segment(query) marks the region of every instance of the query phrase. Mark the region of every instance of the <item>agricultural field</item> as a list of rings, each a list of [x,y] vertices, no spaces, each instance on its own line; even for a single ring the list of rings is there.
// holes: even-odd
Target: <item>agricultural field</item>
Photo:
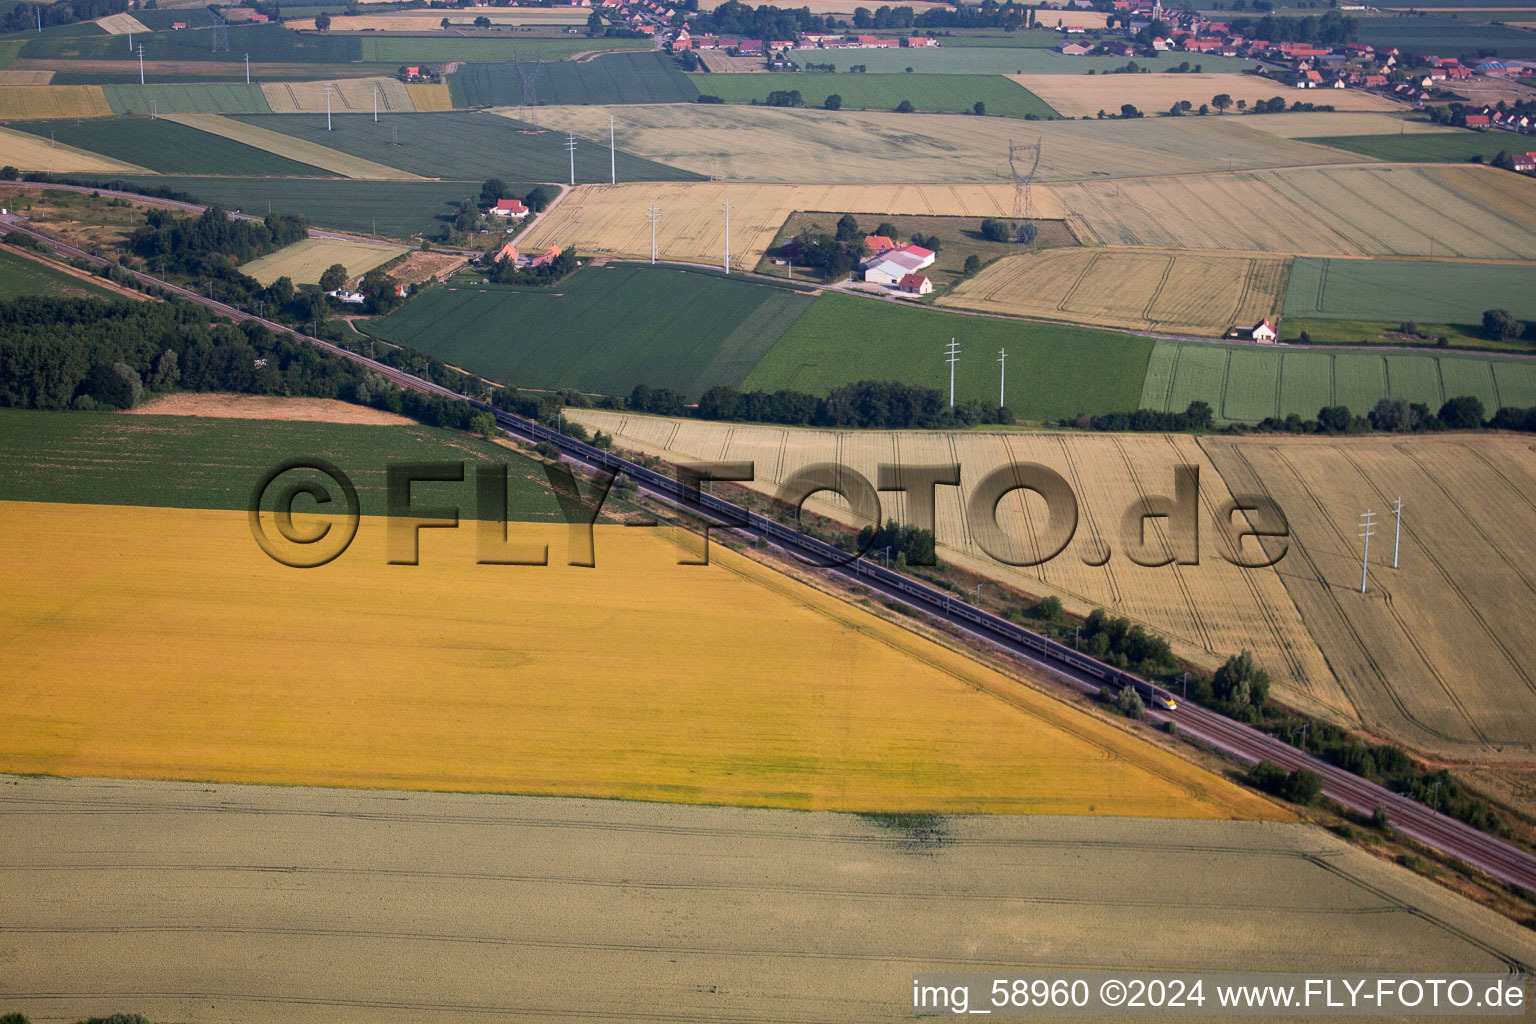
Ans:
[[[990,404],[998,399],[998,349],[1008,349],[1008,407],[1023,420],[1042,420],[1137,408],[1153,340],[1115,332],[963,315],[829,293],[816,301],[755,367],[740,386],[745,390],[792,390],[821,395],[837,385],[873,378],[946,389],[949,377],[941,354],[951,336],[959,340],[962,352],[972,354],[956,367],[956,396],[959,402],[974,399]]]
[[[270,211],[302,215],[321,227],[405,239],[437,228],[454,216],[459,201],[478,198],[481,182],[427,181],[358,181],[346,179],[292,179],[215,177],[129,176],[124,179],[136,185],[156,185],[189,194],[202,204],[259,214]],[[520,194],[534,187],[530,184],[516,184],[511,187]]]
[[[1526,527],[1536,489],[1536,458],[1527,439],[1516,436],[1451,436],[1339,439],[1205,438],[1202,444],[1231,487],[1270,494],[1286,511],[1295,543],[1285,561],[1284,583],[1366,727],[1435,756],[1491,764],[1529,762],[1536,747],[1536,686],[1530,669],[1536,650],[1526,624],[1536,606],[1536,566]],[[1357,518],[1368,507],[1381,513],[1386,540],[1373,556],[1366,594],[1361,595]],[[1390,507],[1400,495],[1404,508],[1399,568],[1392,569]],[[1517,803],[1530,810],[1529,793]]]
[[[243,65],[245,53],[253,64],[273,62],[292,63],[353,63],[363,58],[363,43],[356,37],[330,36],[315,33],[299,34],[277,24],[229,25],[229,49],[212,50],[210,34],[202,31],[156,31],[135,37],[135,45],[144,45],[146,61],[209,64],[230,63]],[[28,40],[19,53],[21,59],[50,61],[124,61],[128,52],[122,38],[108,35],[66,36],[45,34]],[[189,20],[177,14],[176,20]]]
[[[1454,134],[1463,130],[1437,124],[1422,117],[1374,113],[1298,111],[1259,115],[1243,115],[1242,126],[1283,138],[1308,140],[1325,145],[1332,139],[1341,136],[1419,134]]]
[[[1203,253],[1197,251],[1142,248],[1074,248],[1011,256],[988,267],[939,300],[941,305],[1016,315],[1049,318],[1113,327],[1220,335],[1236,324],[1249,326],[1280,311],[1286,280],[1288,259],[1272,254]]]
[[[870,74],[901,74],[910,66],[918,74],[980,74],[985,75],[1040,74],[1086,75],[1090,69],[1102,75],[1128,63],[1126,58],[1066,56],[1050,48],[1010,46],[947,46],[941,38],[941,46],[935,48],[861,49],[796,51],[796,61],[832,65],[837,72],[845,72],[853,66],[864,65]],[[1252,68],[1256,62],[1214,55],[1166,54],[1153,58],[1136,57],[1136,63],[1155,72],[1167,71],[1183,62],[1197,63],[1207,72],[1236,72]]]
[[[1242,169],[1360,162],[1357,156],[1329,147],[1280,139],[1248,126],[1296,116],[1172,118],[1125,121],[1036,121],[1023,126],[1013,119],[936,114],[916,117],[891,113],[690,104],[658,105],[540,107],[540,123],[555,130],[606,140],[610,115],[615,116],[617,144],[625,150],[668,165],[727,180],[798,183],[891,182],[985,183],[1008,180],[1006,160],[1011,141],[1028,145],[1039,139],[1043,150],[1036,180],[1053,181]]]
[[[1352,710],[1289,598],[1276,569],[1239,569],[1220,557],[1214,516],[1230,494],[1193,437],[1178,435],[1080,435],[974,431],[832,431],[745,424],[725,424],[573,409],[567,414],[589,428],[613,434],[617,444],[659,454],[755,462],[756,480],[749,486],[769,495],[800,466],[830,459],[875,480],[878,463],[959,463],[962,486],[937,488],[935,536],[941,559],[1042,597],[1054,596],[1079,615],[1101,606],[1142,624],[1168,639],[1179,655],[1214,669],[1232,653],[1247,647],[1302,706],[1333,718],[1348,717]],[[1007,462],[1045,464],[1070,482],[1079,500],[1079,529],[1063,554],[1036,567],[1012,567],[994,560],[977,543],[961,497],[985,474]],[[1170,494],[1177,465],[1197,465],[1202,475],[1202,550],[1199,565],[1150,568],[1131,562],[1120,516],[1142,494]],[[1043,505],[1015,494],[1005,498],[997,516],[1005,537],[1018,538],[1026,554],[1039,557],[1031,539],[1042,525]],[[833,494],[813,495],[807,508],[855,526],[852,510]],[[882,515],[910,522],[903,494],[881,494]],[[1034,366],[1021,365],[1018,380],[1028,382]],[[967,351],[994,353],[978,344],[973,333]],[[995,386],[995,357],[989,361]]]
[[[507,180],[568,181],[569,165],[564,135],[547,130],[527,131],[521,122],[476,112],[445,112],[388,116],[374,122],[370,114],[337,115],[332,118],[333,131],[326,131],[326,115],[305,114],[242,116],[231,120],[423,176],[460,180],[500,177]],[[607,145],[581,138],[576,151],[576,181],[608,181],[610,176],[610,158]],[[616,162],[620,179],[683,180],[698,177],[692,173],[644,160],[621,150]]]
[[[452,110],[453,104],[450,90],[445,84],[438,82],[431,83],[406,83],[405,88],[414,110],[418,112],[434,112]]]
[[[131,14],[123,13],[96,19],[96,24],[103,30],[109,34],[116,35],[123,35],[131,32],[146,33],[150,31],[150,27],[141,22]]]
[[[740,383],[786,330],[814,301],[807,292],[734,280],[715,274],[666,268],[627,266],[584,269],[549,291],[500,286],[478,287],[450,286],[431,289],[386,318],[364,323],[367,333],[415,348],[504,384],[534,388],[573,388],[591,393],[626,394],[637,384],[672,387],[695,399],[711,385]]]
[[[360,14],[334,18],[327,32],[336,33],[372,31],[383,32],[434,33],[443,32],[441,22],[444,16],[450,17],[452,30],[470,29],[474,19],[464,14],[453,20],[453,11],[433,10],[398,10],[388,14]],[[575,7],[563,8],[493,8],[475,14],[486,18],[494,25],[541,25],[584,26],[590,11]],[[284,25],[295,31],[314,31],[314,18],[306,18],[285,18]]]
[[[913,186],[803,186],[702,182],[698,183],[643,183],[584,186],[570,193],[518,242],[524,248],[542,248],[554,244],[594,255],[649,259],[651,240],[647,211],[654,202],[661,214],[655,235],[660,259],[723,265],[725,234],[724,201],[731,203],[731,267],[749,270],[756,266],[790,214],[797,211],[846,211],[870,215],[1005,216],[1012,210],[1013,188],[1000,185]],[[1042,218],[1060,218],[1062,210],[1052,208],[1046,195],[1036,200]]]
[[[1096,115],[1100,110],[1118,114],[1123,103],[1131,103],[1148,115],[1164,112],[1175,103],[1188,100],[1196,110],[1218,94],[1228,94],[1232,99],[1249,101],[1274,95],[1281,88],[1271,79],[1232,73],[1182,73],[1155,75],[1075,75],[1031,74],[1006,76],[1064,115],[1075,117]],[[1399,111],[1408,109],[1402,105],[1364,90],[1329,90],[1327,103],[1345,111]]]
[[[55,72],[44,70],[18,70],[0,69],[0,86],[6,87],[21,86],[35,86],[48,85],[53,79]]]
[[[1476,53],[1481,50],[1493,52],[1506,59],[1536,60],[1536,34],[1510,27],[1444,16],[1432,17],[1387,16],[1361,18],[1358,35],[1359,41],[1378,47],[1397,47],[1405,54]]]
[[[1285,298],[1285,316],[1294,317],[1446,323],[1480,326],[1483,310],[1505,307],[1522,318],[1536,320],[1536,292],[1531,286],[1536,277],[1536,264],[1428,261],[1355,260],[1302,258],[1295,260]]]
[[[1536,180],[1481,166],[1385,165],[1338,168],[1302,168],[1182,177],[1154,177],[1124,181],[1053,185],[1053,189],[1072,213],[1068,220],[1085,243],[1283,252],[1319,256],[1412,255],[1536,259]]]
[[[1437,409],[1448,399],[1463,395],[1478,396],[1490,413],[1502,406],[1536,406],[1536,364],[1491,356],[1317,350],[1240,345],[1228,346],[1159,340],[1151,355],[1138,408],[1182,412],[1195,399],[1209,402],[1219,421],[1256,423],[1266,417],[1295,415],[1312,420],[1323,406],[1344,405],[1363,416],[1383,397],[1399,397]]]
[[[28,296],[50,296],[66,298],[88,298],[109,299],[118,298],[116,294],[89,281],[25,256],[9,247],[0,246],[0,302]]]
[[[53,173],[78,172],[122,172],[145,171],[141,167],[94,153],[50,141],[37,135],[12,130],[0,124],[0,147],[4,152],[5,161],[23,171],[43,171]]]
[[[170,115],[168,119],[202,132],[283,157],[294,157],[331,174],[354,179],[407,180],[418,179],[417,175],[314,142],[230,117],[207,114]],[[297,194],[303,195],[308,184],[291,182]]]
[[[8,127],[46,138],[51,136],[64,144],[99,153],[157,172],[184,174],[230,174],[289,177],[326,176],[325,170],[232,140],[213,135],[168,118],[108,118],[79,121],[12,121]]]
[[[376,104],[378,114],[414,112],[411,96],[405,85],[395,78],[374,77],[325,81],[266,83],[260,87],[270,112],[282,114],[297,113],[324,113],[329,108],[334,113],[373,113]]]
[[[247,511],[252,488],[266,471],[300,453],[328,459],[346,472],[358,490],[361,510],[367,515],[383,514],[386,500],[385,465],[391,460],[467,460],[470,465],[506,461],[506,450],[466,436],[413,423],[405,426],[373,426],[354,423],[290,422],[291,411],[261,419],[225,418],[230,401],[261,401],[247,396],[180,395],[160,401],[193,400],[221,404],[220,417],[113,413],[53,413],[0,409],[0,428],[10,442],[0,454],[0,500],[27,509],[26,503],[50,503],[49,508],[88,505]],[[545,477],[535,465],[514,462],[509,475],[508,515],[513,522],[565,522]],[[422,483],[413,488],[425,503],[440,504],[456,501],[456,484]],[[368,407],[352,407],[358,419],[381,415]],[[473,500],[464,502],[463,517],[476,518]],[[254,544],[247,533],[241,546]]]
[[[458,61],[563,60],[595,51],[654,50],[652,39],[588,38],[584,36],[501,38],[469,38],[440,35],[434,37],[374,36],[354,36],[344,38],[359,47],[359,59],[370,64],[393,65],[409,62],[430,63]]]
[[[110,115],[113,111],[101,87],[90,85],[15,85],[0,89],[0,119],[39,118],[73,119],[83,117],[102,117]]]
[[[102,87],[113,112],[122,115],[165,115],[181,113],[264,113],[270,110],[261,86],[238,83],[199,83],[195,84],[107,85]]]
[[[700,93],[688,76],[682,73],[670,57],[659,52],[613,52],[589,61],[542,61],[533,73],[540,104],[603,104],[694,103]],[[467,63],[447,79],[455,107],[515,106],[522,103],[523,81],[515,66],[509,63]]]
[[[912,825],[893,817],[456,794],[368,793],[221,785],[17,778],[0,795],[0,841],[15,851],[12,870],[29,881],[0,893],[0,912],[29,935],[7,970],[14,1008],[82,1019],[125,991],[152,1020],[195,1020],[201,1013],[258,1024],[424,1019],[451,1007],[509,1019],[634,1016],[638,993],[673,1019],[769,1020],[802,999],[828,1024],[911,1021],[912,1011],[891,978],[920,962],[940,971],[983,971],[1000,962],[1037,975],[1084,963],[1105,971],[1506,972],[1534,957],[1530,931],[1312,826],[1291,823],[1006,816],[943,816]],[[575,996],[563,977],[576,947],[584,982]],[[281,864],[279,903],[267,877]],[[323,947],[324,976],[309,969]],[[708,985],[689,965],[707,964]],[[99,851],[122,851],[109,866]]]
[[[1523,152],[1527,143],[1504,132],[1463,130],[1455,130],[1447,132],[1392,135],[1377,134],[1315,138],[1301,140],[1332,146],[1368,157],[1396,162],[1464,163],[1477,158],[1490,163],[1499,153]]]
[[[368,271],[407,251],[404,247],[373,244],[339,239],[310,237],[239,267],[240,271],[267,285],[284,276],[288,277],[296,284],[317,284],[324,271],[333,264],[343,264],[352,279],[359,278]]]
[[[892,110],[905,100],[911,102],[918,113],[971,113],[976,102],[984,102],[987,114],[1019,118],[1029,115],[1042,118],[1056,117],[1057,112],[1025,88],[996,75],[878,74],[833,74],[801,72],[758,75],[689,75],[699,92],[718,96],[730,104],[765,104],[772,90],[799,90],[807,106],[822,108],[828,95],[841,95],[842,106],[851,110]]]
[[[385,518],[365,514],[350,549],[325,568],[301,573],[269,559],[253,541],[246,511],[5,502],[0,509],[20,552],[0,570],[8,600],[0,614],[6,633],[24,640],[13,655],[12,714],[0,724],[0,770],[24,773],[609,798],[856,811],[992,812],[1206,818],[1284,818],[1286,811],[1189,762],[901,627],[713,544],[708,565],[692,565],[691,535],[602,524],[592,530],[594,568],[567,565],[567,526],[525,523],[508,530],[513,545],[548,545],[550,565],[477,565],[480,529],[424,530],[415,568],[388,564]],[[518,588],[518,629],[507,630],[507,586]],[[349,647],[345,664],[335,661],[337,637],[374,637]],[[293,665],[330,665],[323,688]],[[460,504],[473,504],[474,487],[448,485]],[[589,643],[593,623],[601,623],[607,643]],[[711,656],[678,660],[705,642]]]
[[[796,9],[805,8],[815,15],[833,15],[851,19],[857,7],[863,5],[857,0],[808,0],[804,3],[795,3],[792,8],[789,0],[781,3],[769,4],[768,6]],[[918,13],[935,9],[948,10],[950,5],[932,0],[915,0],[909,5]]]

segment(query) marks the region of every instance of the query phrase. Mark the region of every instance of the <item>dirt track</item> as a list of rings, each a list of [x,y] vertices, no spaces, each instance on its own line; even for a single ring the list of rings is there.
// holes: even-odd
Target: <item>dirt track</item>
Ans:
[[[610,802],[5,777],[0,780],[0,963],[4,963],[4,1006],[41,1022],[134,1009],[156,1020],[309,1022],[575,1018],[720,1021],[905,1020],[913,971],[1019,969],[1504,970],[1510,959],[1536,961],[1531,933],[1303,825],[1056,818],[955,818],[918,833],[852,816]]]

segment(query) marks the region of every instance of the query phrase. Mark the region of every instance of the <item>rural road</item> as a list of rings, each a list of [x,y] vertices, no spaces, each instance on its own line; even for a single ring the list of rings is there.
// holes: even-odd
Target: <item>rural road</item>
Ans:
[[[1394,828],[1430,847],[1457,858],[1505,882],[1536,893],[1536,856],[1328,763],[1264,733],[1183,700],[1173,716],[1182,734],[1251,764],[1266,759],[1289,769],[1307,768],[1323,778],[1323,793],[1360,814],[1370,815],[1378,805],[1386,808]],[[141,282],[158,286],[237,321],[255,320],[277,333],[286,334],[366,367],[404,388],[460,400],[493,414],[503,431],[529,441],[551,441],[572,461],[590,468],[622,473],[655,498],[688,511],[709,512],[727,522],[744,523],[748,537],[761,537],[813,565],[848,556],[823,542],[706,493],[695,495],[692,501],[677,480],[461,394],[332,344],[138,272],[128,271]],[[1150,697],[1153,687],[1137,678],[911,578],[862,559],[824,570],[901,602],[935,622],[956,627],[1000,650],[1081,688],[1103,684],[1134,685]],[[9,216],[4,225],[54,246],[61,253],[105,266],[106,260],[18,224]]]

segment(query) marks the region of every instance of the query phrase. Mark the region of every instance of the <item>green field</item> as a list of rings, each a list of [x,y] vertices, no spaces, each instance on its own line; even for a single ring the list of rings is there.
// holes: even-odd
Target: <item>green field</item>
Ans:
[[[1536,33],[1469,20],[1482,15],[1469,15],[1466,19],[1438,16],[1392,16],[1359,18],[1358,41],[1380,47],[1397,47],[1406,54],[1457,56],[1492,52],[1503,58],[1536,60]]]
[[[25,38],[0,40],[0,70],[9,68],[26,42]]]
[[[365,323],[364,329],[380,338],[405,344],[510,386],[541,388],[569,387],[594,393],[626,394],[637,384],[672,387],[694,399],[715,384],[739,384],[786,330],[815,301],[804,292],[697,271],[627,265],[582,270],[549,292],[501,286],[432,288],[383,320]]]
[[[329,172],[165,119],[129,118],[93,118],[73,122],[66,119],[8,122],[7,127],[45,137],[52,135],[61,143],[109,156],[148,169],[168,174],[333,177]]]
[[[236,119],[422,176],[464,180],[494,177],[526,181],[569,181],[569,163],[564,134],[550,131],[524,134],[521,122],[484,112],[456,112],[385,114],[376,123],[369,114],[335,115],[332,131],[327,131],[325,114],[235,115]],[[702,176],[623,153],[616,158],[619,180],[699,180]],[[577,182],[608,182],[610,172],[609,153],[605,143],[579,139],[575,157]]]
[[[658,52],[618,52],[587,62],[549,61],[538,63],[535,79],[539,104],[597,104],[694,102],[700,93],[669,56]],[[455,107],[509,106],[522,104],[522,78],[511,63],[472,63],[447,78]]]
[[[1536,265],[1424,261],[1352,260],[1297,257],[1293,262],[1283,309],[1286,317],[1327,318],[1370,321],[1407,321],[1471,325],[1480,325],[1483,311],[1502,307],[1525,319],[1536,319]]]
[[[199,67],[195,73],[197,84],[210,83],[247,85],[264,82],[294,82],[332,80],[347,77],[387,76],[397,73],[397,65],[365,65],[351,62],[337,65],[320,63],[259,65],[252,67],[248,84],[243,66],[210,64]],[[140,76],[135,68],[129,71],[85,71],[63,70],[55,72],[50,84],[62,85],[66,84],[140,86]],[[187,85],[189,75],[182,73],[158,73],[146,70],[145,81],[146,85]]]
[[[1044,49],[1054,49],[1060,46],[1063,40],[1061,35],[1054,31],[1044,30],[1024,30],[1009,32],[999,29],[967,30],[947,30],[940,40],[941,47],[1035,48]],[[1066,12],[1050,12],[1050,18],[1067,17]]]
[[[1341,404],[1364,416],[1381,397],[1400,397],[1438,409],[1448,398],[1471,394],[1481,399],[1490,413],[1503,405],[1526,407],[1536,405],[1536,362],[1489,357],[1409,353],[1332,352],[1158,341],[1148,365],[1139,407],[1161,411],[1181,411],[1195,399],[1209,402],[1219,421],[1254,423],[1268,416],[1314,418],[1321,407]]]
[[[1297,141],[1330,146],[1366,156],[1393,162],[1431,162],[1462,163],[1476,156],[1490,162],[1499,152],[1522,153],[1531,143],[1503,131],[1461,131],[1302,138]]]
[[[460,200],[478,198],[481,181],[390,181],[339,179],[295,179],[215,177],[130,176],[119,179],[138,185],[156,185],[189,194],[200,203],[261,214],[269,211],[304,215],[319,226],[405,239],[444,223],[439,218],[451,219]],[[509,186],[520,195],[534,186],[523,183]]]
[[[700,92],[718,96],[729,103],[766,102],[770,91],[800,90],[807,106],[821,107],[829,94],[840,94],[844,109],[871,110],[891,110],[904,100],[910,101],[918,112],[970,113],[976,101],[984,102],[989,115],[1050,118],[1058,116],[1056,111],[1026,89],[998,75],[926,74],[839,74],[801,72],[764,74],[690,74]]]
[[[116,114],[231,113],[268,113],[270,108],[259,85],[239,83],[221,83],[125,85],[105,85],[103,90],[112,109]]]
[[[27,296],[47,296],[73,298],[121,298],[117,294],[38,262],[0,249],[0,302]]]
[[[206,7],[179,8],[159,10],[145,10],[141,4],[131,12],[137,20],[151,30],[159,31],[170,30],[172,25],[177,22],[185,23],[191,29],[207,27],[213,24],[212,15]]]
[[[836,385],[864,379],[894,380],[947,390],[949,377],[943,353],[951,337],[957,338],[962,354],[956,369],[956,398],[994,403],[998,396],[998,350],[1007,349],[1007,406],[1022,419],[1041,420],[1136,408],[1154,341],[1122,333],[956,314],[832,294],[819,298],[746,377],[743,388],[769,390],[789,389],[821,395]]]
[[[460,434],[419,425],[384,426],[78,412],[47,412],[0,409],[0,435],[8,440],[0,451],[0,500],[182,508],[246,510],[253,488],[267,471],[294,457],[320,457],[343,470],[357,487],[362,515],[384,514],[386,464],[400,461],[509,462],[508,515],[514,521],[562,521],[559,508],[539,467],[504,449]],[[422,483],[412,486],[413,501],[426,505],[458,505],[462,518],[476,518],[472,467],[463,483]]]
[[[351,40],[361,48],[359,59],[372,63],[397,64],[403,62],[502,61],[514,58],[560,60],[581,52],[597,50],[653,50],[655,44],[650,39],[589,39],[583,36],[506,38],[416,37],[388,36],[355,38]]]
[[[838,72],[846,72],[850,67],[864,65],[871,74],[904,73],[909,66],[917,73],[960,74],[1086,74],[1091,68],[1102,74],[1127,64],[1126,58],[1100,57],[1069,57],[1052,49],[1012,46],[950,46],[941,38],[939,48],[910,48],[795,51],[795,59],[802,67],[809,63],[832,64]],[[1161,72],[1187,61],[1201,65],[1204,72],[1243,71],[1255,66],[1255,61],[1209,55],[1165,54],[1152,58],[1135,57],[1137,65]],[[774,74],[753,77],[781,77]],[[701,93],[713,91],[701,86]]]
[[[363,59],[362,42],[358,38],[294,32],[276,24],[229,26],[229,49],[212,50],[212,34],[207,31],[161,31],[135,35],[134,46],[143,45],[145,60],[168,61],[233,62],[243,64],[246,53],[252,62],[308,63],[313,62],[349,63]],[[127,41],[121,36],[53,37],[46,35],[28,41],[21,51],[20,57],[42,59],[127,60]]]

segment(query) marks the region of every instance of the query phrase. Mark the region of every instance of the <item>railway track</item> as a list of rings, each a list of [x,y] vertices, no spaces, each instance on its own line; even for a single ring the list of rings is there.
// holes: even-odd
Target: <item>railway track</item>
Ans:
[[[145,274],[129,271],[136,278],[238,321],[257,321],[272,331],[295,338],[363,366],[406,389],[463,401],[494,415],[501,430],[530,442],[550,441],[568,459],[587,468],[622,473],[649,495],[682,509],[709,514],[721,524],[770,543],[808,563],[909,606],[931,620],[963,632],[1083,692],[1105,685],[1134,687],[1149,700],[1159,691],[1152,684],[918,581],[861,558],[849,562],[847,552],[701,490],[695,501],[678,480],[467,396],[346,349]],[[1266,759],[1287,769],[1310,769],[1322,779],[1324,794],[1356,812],[1369,815],[1379,806],[1385,808],[1394,828],[1430,848],[1458,859],[1510,885],[1536,893],[1536,856],[1214,711],[1184,700],[1174,712],[1151,711],[1153,721],[1175,720],[1183,734],[1249,765]],[[0,223],[50,245],[63,254],[104,266],[107,260],[25,227],[6,216]]]

